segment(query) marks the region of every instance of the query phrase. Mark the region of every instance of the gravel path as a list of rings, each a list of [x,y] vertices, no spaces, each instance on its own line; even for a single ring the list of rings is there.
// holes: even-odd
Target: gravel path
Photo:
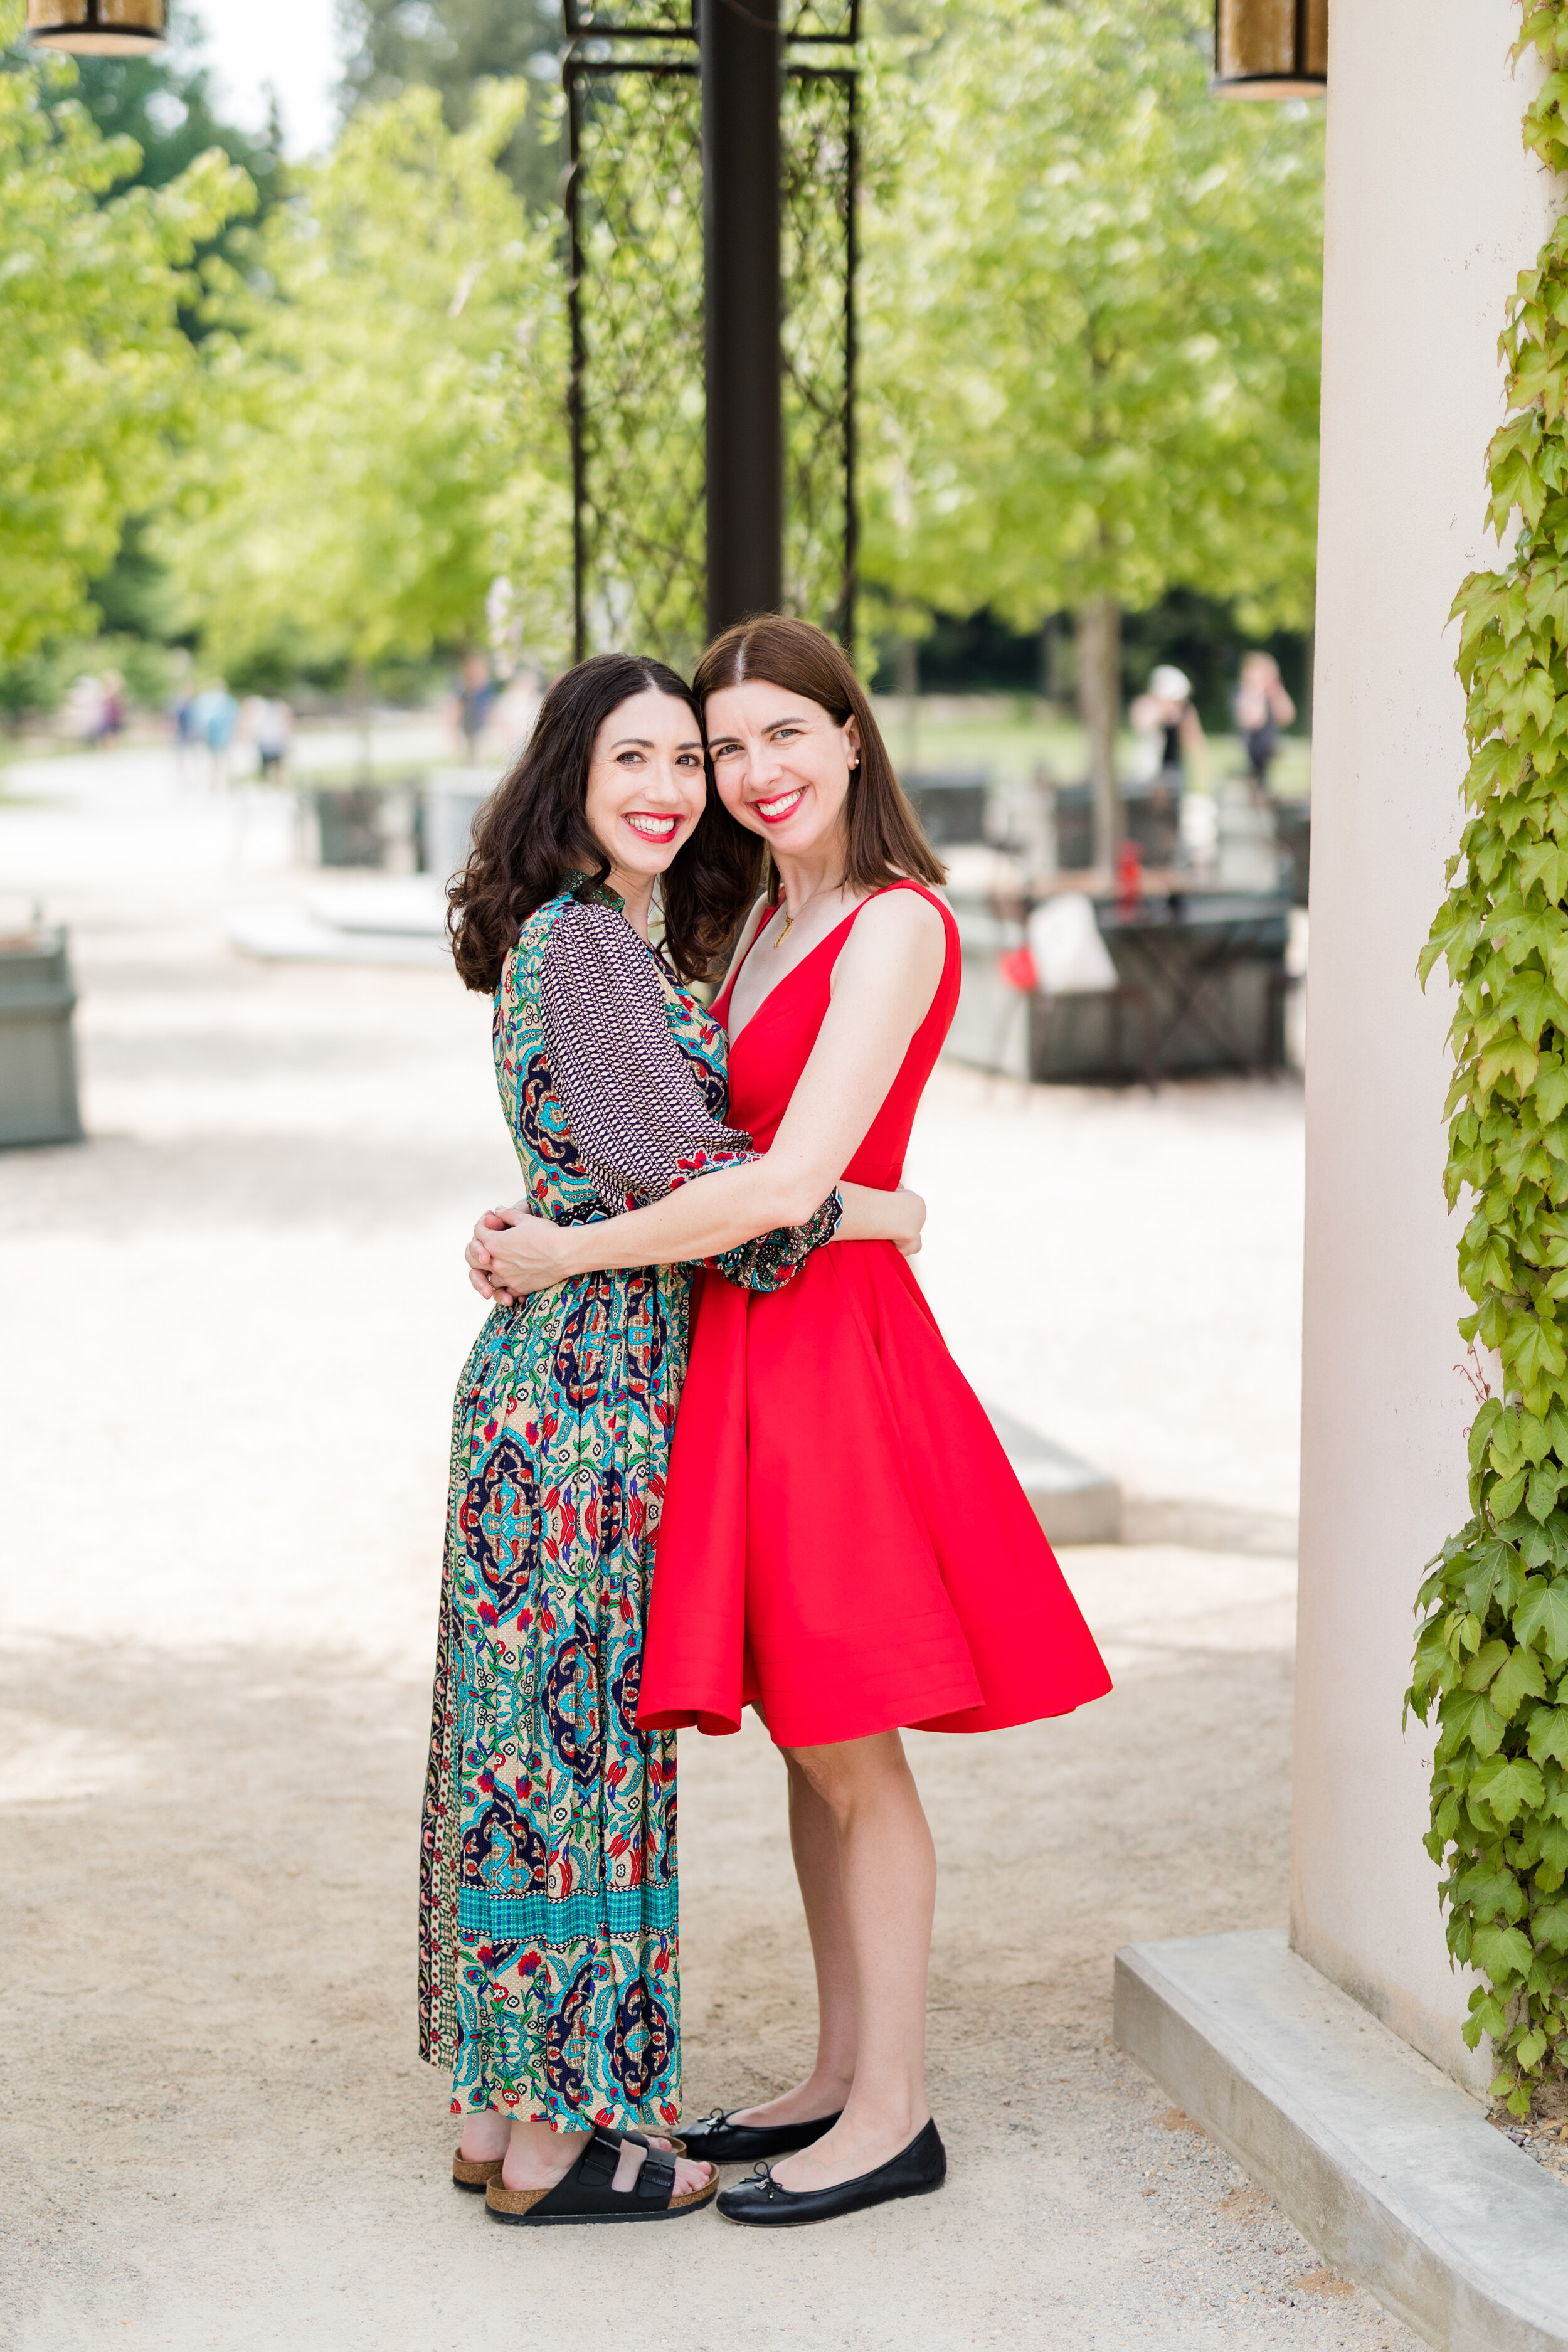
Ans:
[[[448,1397],[478,1311],[457,1255],[477,1206],[514,1188],[488,1069],[486,1012],[438,973],[247,965],[222,945],[226,905],[300,893],[275,806],[181,808],[153,757],[8,771],[0,820],[0,889],[43,890],[74,926],[90,1146],[0,1157],[0,1469],[8,1511],[0,1595],[5,2148],[0,2342],[24,2348],[280,2347],[297,2352],[465,2352],[489,2312],[533,2352],[563,2352],[605,2327],[654,2352],[786,2347],[1327,2347],[1406,2352],[1415,2339],[1331,2272],[1244,2176],[1110,2044],[1110,1956],[1127,1939],[1277,1923],[1286,1908],[1291,1562],[1154,1544],[1064,1556],[1119,1685],[1085,1715],[979,1740],[912,1739],[943,1863],[932,1990],[932,2095],[953,2168],[942,2196],[772,2240],[702,2217],[664,2234],[521,2238],[449,2189],[445,2086],[413,2058],[413,1881]],[[1017,1097],[950,1070],[932,1087],[911,1171],[933,1202],[924,1277],[963,1361],[994,1400],[1119,1470],[1140,1493],[1287,1518],[1293,1507],[1300,1101],[1287,1087]],[[788,1864],[777,1760],[754,1726],[734,1741],[682,1743],[683,1946],[689,2113],[765,2093],[804,2063],[811,2017],[809,1961]]]

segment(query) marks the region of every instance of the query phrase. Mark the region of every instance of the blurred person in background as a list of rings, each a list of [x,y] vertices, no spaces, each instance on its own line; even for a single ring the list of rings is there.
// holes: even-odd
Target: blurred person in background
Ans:
[[[539,674],[525,666],[513,673],[498,690],[488,715],[488,729],[492,745],[508,764],[520,756],[529,740],[540,708],[542,690]]]
[[[174,730],[176,757],[176,775],[182,787],[187,780],[190,754],[199,737],[195,713],[197,696],[187,685],[177,692],[169,709]]]
[[[1247,757],[1249,777],[1258,800],[1267,798],[1269,769],[1278,753],[1279,730],[1293,724],[1297,712],[1292,699],[1283,686],[1277,658],[1264,650],[1253,649],[1244,655],[1233,706],[1236,727]]]
[[[473,1286],[495,1303],[459,1379],[422,1847],[420,2052],[452,2071],[452,2112],[463,2121],[452,2177],[510,2224],[658,2220],[698,2210],[717,2193],[715,2170],[658,2134],[679,2118],[680,2066],[674,1734],[638,1728],[645,1623],[675,1406],[685,1372],[693,1267],[650,1253],[634,1267],[563,1280],[522,1299],[476,1270]],[[685,681],[659,663],[605,654],[568,670],[545,695],[529,744],[481,811],[466,869],[450,887],[455,962],[468,987],[493,997],[496,1076],[525,1180],[525,1198],[483,1224],[574,1231],[755,1161],[751,1137],[729,1126],[725,1035],[687,984],[704,977],[742,918],[755,867],[752,846],[710,789],[699,709]],[[827,1185],[798,1227],[757,1223],[708,1262],[743,1291],[777,1291],[835,1232],[917,1244],[924,1207],[912,1194]],[[649,942],[657,884],[663,941]]]
[[[471,651],[464,656],[460,666],[456,702],[457,729],[463,743],[465,760],[471,762],[477,760],[480,740],[486,730],[495,692],[489,659],[482,652]]]
[[[293,713],[289,704],[281,698],[257,695],[247,698],[241,710],[241,726],[256,748],[258,775],[264,782],[279,778],[286,766],[291,744]]]
[[[227,787],[230,754],[239,719],[239,705],[221,677],[209,684],[197,697],[194,715],[199,739],[207,751],[207,781],[212,790],[222,791]]]
[[[1142,845],[1149,865],[1168,867],[1176,863],[1181,838],[1181,812],[1185,776],[1185,755],[1202,756],[1207,741],[1193,701],[1190,681],[1174,665],[1161,664],[1152,670],[1146,691],[1134,700],[1129,716],[1132,728],[1154,754],[1148,796],[1148,836]]]
[[[67,732],[88,748],[101,749],[106,737],[107,698],[103,679],[95,674],[84,674],[72,681],[65,698],[63,718]]]

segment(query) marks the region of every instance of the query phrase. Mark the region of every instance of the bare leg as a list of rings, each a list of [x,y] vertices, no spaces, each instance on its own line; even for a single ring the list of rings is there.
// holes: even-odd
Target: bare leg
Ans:
[[[815,2064],[807,2078],[765,2105],[740,2113],[735,2119],[745,2124],[784,2125],[837,2114],[843,2108],[855,2075],[858,2029],[855,1973],[844,1895],[837,1827],[832,1811],[795,1757],[783,1750],[787,1771],[791,1843],[812,1946],[819,2006],[818,2041]]]
[[[790,1759],[821,1800],[834,1824],[838,1846],[843,1927],[854,1983],[857,2022],[854,2081],[839,2123],[823,2138],[773,2166],[781,2186],[795,2189],[825,2188],[866,2173],[909,2146],[929,2118],[924,2080],[925,2011],[936,1862],[931,1834],[897,1731],[872,1738],[792,1753]],[[826,1971],[830,2000],[837,1999],[837,1963],[830,1949]]]
[[[473,2162],[489,2162],[506,2154],[511,2129],[511,2117],[494,2110],[465,2114],[458,2151],[464,2158]]]

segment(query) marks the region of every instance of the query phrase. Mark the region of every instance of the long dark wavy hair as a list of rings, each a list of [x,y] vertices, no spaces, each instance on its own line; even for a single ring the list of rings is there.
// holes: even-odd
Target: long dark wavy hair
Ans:
[[[818,705],[841,727],[853,716],[860,740],[859,765],[850,774],[847,809],[847,849],[844,884],[858,891],[877,890],[901,877],[940,886],[946,876],[900,782],[864,689],[848,658],[837,642],[811,623],[789,616],[764,614],[736,624],[719,635],[703,653],[694,675],[695,694],[704,705],[712,694],[751,679],[763,680]],[[770,900],[778,898],[778,879],[763,841],[747,833],[754,847],[752,897],[766,869]]]
[[[624,702],[649,688],[679,700],[692,712],[696,734],[702,734],[700,705],[690,686],[663,663],[626,654],[594,656],[556,677],[542,698],[529,742],[479,814],[468,864],[448,887],[448,926],[457,970],[470,991],[492,994],[524,921],[578,875],[577,898],[587,898],[607,880],[611,864],[587,824],[585,799],[593,745],[601,725]],[[659,883],[667,956],[682,978],[702,980],[731,938],[754,891],[757,863],[752,836],[734,823],[720,801],[709,768],[706,809]]]

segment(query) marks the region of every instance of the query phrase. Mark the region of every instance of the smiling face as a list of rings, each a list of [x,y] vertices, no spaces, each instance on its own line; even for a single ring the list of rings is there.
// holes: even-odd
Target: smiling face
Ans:
[[[776,854],[804,857],[846,829],[850,775],[859,761],[859,736],[853,716],[840,725],[823,706],[761,679],[752,679],[712,693],[704,708],[710,751],[720,797],[739,824],[767,839]]]
[[[588,826],[611,864],[610,887],[623,890],[623,880],[663,874],[702,815],[706,803],[706,778],[702,742],[692,710],[678,698],[649,688],[622,702],[597,729],[591,757],[584,807]]]

